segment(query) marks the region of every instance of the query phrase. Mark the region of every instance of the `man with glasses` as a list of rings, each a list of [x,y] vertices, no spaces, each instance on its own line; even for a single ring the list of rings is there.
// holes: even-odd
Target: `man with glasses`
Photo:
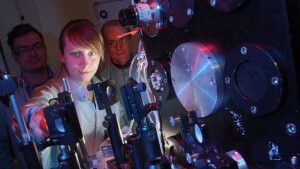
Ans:
[[[101,31],[105,41],[105,51],[108,57],[109,58],[105,59],[111,61],[105,66],[109,65],[108,69],[104,72],[104,77],[107,78],[112,78],[116,83],[117,89],[118,87],[119,96],[121,96],[119,90],[120,86],[125,85],[129,77],[130,66],[132,58],[132,54],[130,48],[130,41],[131,35],[121,36],[126,34],[130,31],[129,30],[128,28],[122,26],[118,20],[112,20],[105,23],[102,28]],[[119,97],[122,104],[123,106],[123,103],[121,97]]]
[[[102,27],[101,32],[105,42],[105,60],[104,66],[99,66],[99,68],[104,68],[104,71],[99,69],[98,73],[100,72],[102,76],[106,79],[112,79],[115,81],[118,94],[119,94],[119,99],[122,106],[124,106],[120,91],[120,87],[126,84],[130,74],[130,65],[133,58],[131,51],[130,44],[131,36],[129,33],[130,30],[127,28],[122,26],[119,20],[112,20],[105,23]],[[124,117],[121,117],[122,120],[118,120],[122,122],[121,126],[125,126],[129,123],[127,120],[126,114],[124,114]],[[123,127],[122,130],[123,133],[127,133],[129,128]],[[137,70],[136,64],[132,64],[132,70]]]
[[[15,97],[19,108],[23,106],[32,95],[33,89],[42,84],[54,76],[54,71],[48,66],[47,61],[47,53],[42,34],[35,28],[29,24],[19,24],[12,29],[8,34],[8,38],[7,43],[11,50],[12,56],[16,62],[20,67],[21,72],[17,79],[18,87],[15,93]],[[8,109],[8,112],[0,112],[1,114],[0,122],[6,127],[0,127],[0,168],[12,169],[13,160],[16,156],[20,168],[25,169],[27,168],[24,162],[22,155],[18,150],[19,144],[11,128],[12,113],[12,109]]]

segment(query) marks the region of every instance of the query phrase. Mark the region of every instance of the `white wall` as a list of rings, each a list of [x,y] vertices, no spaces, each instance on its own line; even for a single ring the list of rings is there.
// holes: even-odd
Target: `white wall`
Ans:
[[[22,14],[25,18],[24,22],[30,23],[41,31],[45,37],[45,42],[48,50],[49,60],[49,64],[53,65],[57,69],[59,68],[59,64],[57,60],[58,43],[58,39],[60,31],[65,24],[72,19],[79,18],[85,18],[90,20],[96,24],[97,20],[93,10],[93,6],[94,0],[1,0],[0,3],[1,10],[0,11],[0,38],[3,46],[10,71],[13,76],[19,74],[19,69],[17,65],[11,57],[10,50],[6,43],[7,37],[7,32],[12,29],[16,25],[21,23],[20,17]],[[4,69],[2,58],[0,60],[0,69]],[[103,2],[106,0],[99,0],[98,1]]]

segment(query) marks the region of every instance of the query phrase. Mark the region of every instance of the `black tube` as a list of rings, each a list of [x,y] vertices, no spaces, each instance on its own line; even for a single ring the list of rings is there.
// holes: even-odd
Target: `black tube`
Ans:
[[[135,134],[136,135],[130,135],[126,138],[127,142],[126,149],[130,154],[131,161],[134,169],[144,169],[144,165],[146,160],[144,154],[143,156],[144,152],[142,146],[143,146],[142,144],[141,137],[139,135]]]
[[[125,160],[123,156],[122,149],[123,142],[122,141],[119,125],[117,121],[116,115],[113,113],[112,112],[110,107],[108,108],[106,108],[106,114],[104,123],[103,121],[103,126],[107,128],[114,155],[116,163],[118,168],[120,168],[123,166],[121,165],[125,163]]]
[[[37,155],[38,153],[35,143],[33,141],[29,141],[27,145],[20,144],[20,151],[22,151],[26,164],[28,168],[29,169],[42,169],[42,166],[40,162],[39,156]]]
[[[162,155],[161,153],[160,146],[157,135],[156,129],[154,125],[152,124],[151,124],[144,126],[140,127],[139,132],[144,150],[144,153],[145,159],[149,160],[145,163],[149,163],[149,161],[153,160],[153,159]]]

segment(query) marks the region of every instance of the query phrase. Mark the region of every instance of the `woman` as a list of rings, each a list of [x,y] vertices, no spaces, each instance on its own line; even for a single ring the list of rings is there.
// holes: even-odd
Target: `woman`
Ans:
[[[75,105],[77,114],[85,141],[85,146],[90,157],[91,156],[96,155],[99,161],[101,158],[101,152],[99,152],[99,146],[104,140],[104,128],[102,123],[106,114],[105,110],[99,110],[95,101],[93,91],[88,91],[87,86],[92,83],[101,82],[94,76],[97,70],[100,61],[104,59],[103,50],[103,39],[98,29],[90,21],[83,19],[70,21],[63,29],[60,35],[59,42],[59,59],[62,64],[62,69],[56,76],[45,84],[35,90],[32,97],[27,104],[22,107],[22,112],[31,134],[35,140],[40,141],[48,136],[48,130],[44,116],[44,107],[49,106],[48,101],[53,98],[57,98],[57,94],[63,91],[62,77],[68,80]],[[53,149],[42,153],[42,159],[43,167],[46,168],[57,167],[56,159],[57,152],[53,153]],[[117,118],[124,112],[119,103],[112,106],[112,111],[117,114]]]

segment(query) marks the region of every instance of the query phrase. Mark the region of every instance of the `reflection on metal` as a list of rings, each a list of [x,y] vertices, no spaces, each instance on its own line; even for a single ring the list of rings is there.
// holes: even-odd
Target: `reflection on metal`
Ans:
[[[139,2],[131,5],[129,8],[121,10],[119,14],[119,19],[122,24],[122,25],[127,26],[139,27],[145,34],[151,37],[153,37],[157,35],[162,28],[163,26],[163,17],[161,4],[156,0],[142,0]]]
[[[171,75],[174,89],[177,96],[179,100],[183,106],[187,111],[197,111],[197,116],[201,117],[205,117],[211,114],[217,110],[220,106],[222,102],[223,96],[223,86],[221,69],[216,57],[214,53],[214,49],[212,47],[203,45],[203,44],[196,42],[192,42],[179,45],[175,50],[172,56],[171,65]]]
[[[203,139],[204,140],[201,128],[198,124],[194,124],[194,129],[193,127],[194,131],[194,133],[195,139],[199,142],[197,143],[201,143],[199,144],[203,143]]]
[[[245,160],[241,154],[235,150],[232,150],[225,153],[235,161],[237,162],[238,169],[248,169],[248,168],[247,164]]]

